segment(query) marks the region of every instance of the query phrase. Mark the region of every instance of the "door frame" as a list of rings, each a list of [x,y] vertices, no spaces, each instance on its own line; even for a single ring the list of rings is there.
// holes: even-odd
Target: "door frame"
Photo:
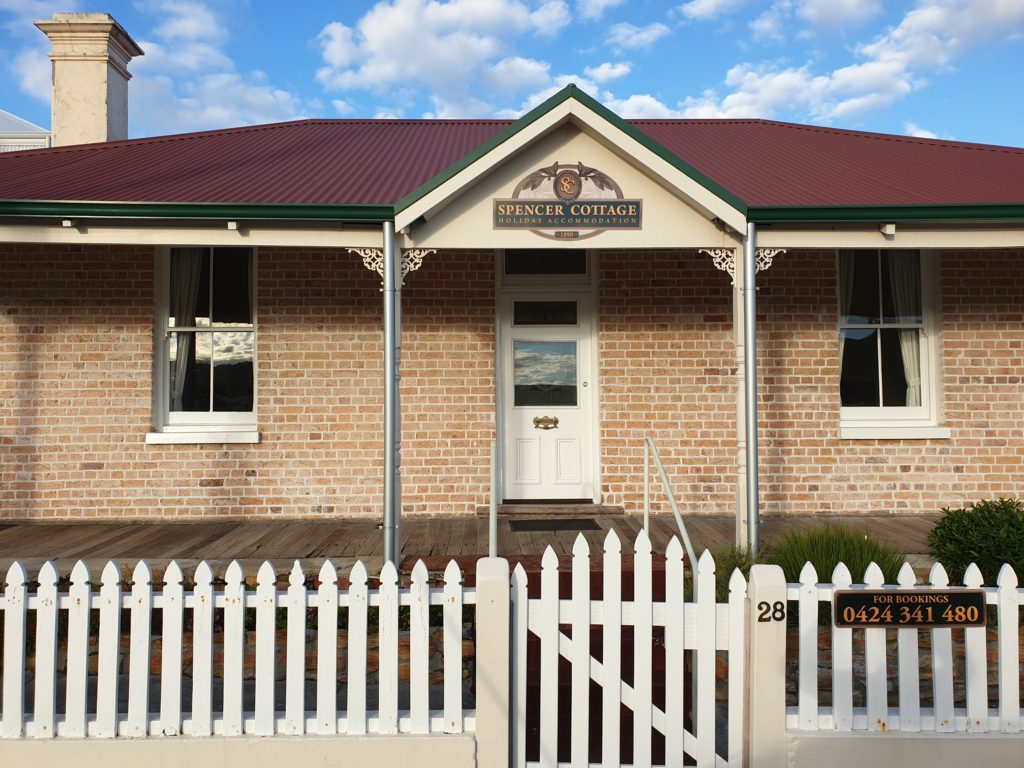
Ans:
[[[506,279],[504,272],[504,249],[495,249],[495,353],[494,357],[495,377],[495,424],[496,432],[497,496],[499,504],[505,502],[505,487],[506,467],[505,440],[507,433],[504,389],[506,384],[502,356],[505,337],[502,331],[503,321],[503,306],[508,296],[541,297],[552,295],[586,297],[590,317],[590,370],[580,373],[588,375],[592,390],[592,415],[590,428],[591,454],[590,470],[593,481],[592,502],[600,505],[602,498],[601,456],[600,432],[601,408],[598,311],[597,270],[596,252],[587,249],[587,271],[585,275],[554,276],[550,275],[526,276],[517,275]]]

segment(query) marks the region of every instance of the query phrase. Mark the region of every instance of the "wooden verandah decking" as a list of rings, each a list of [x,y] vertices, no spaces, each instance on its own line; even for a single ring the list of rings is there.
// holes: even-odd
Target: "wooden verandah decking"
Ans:
[[[63,569],[82,559],[98,571],[107,560],[115,560],[126,566],[144,558],[156,569],[175,559],[187,572],[204,559],[219,573],[233,560],[238,560],[247,570],[269,559],[284,574],[297,559],[308,572],[329,558],[341,571],[361,559],[373,570],[380,566],[383,536],[376,519],[319,521],[253,520],[197,522],[44,522],[0,521],[0,576],[16,558],[33,572],[48,559]],[[581,532],[595,552],[611,529],[617,532],[627,553],[644,522],[641,516],[617,514],[543,516],[543,520],[559,519],[565,526],[552,530],[515,530],[524,526],[535,527],[541,516],[533,514],[499,516],[498,555],[519,559],[540,556],[549,544],[558,555],[568,555]],[[400,528],[402,567],[407,570],[420,557],[432,565],[454,557],[464,559],[488,553],[488,519],[481,516],[406,518]],[[840,522],[894,545],[919,562],[928,551],[927,536],[937,515],[872,517],[864,516],[767,516],[762,521],[762,541],[768,542],[782,531],[799,526],[815,526]],[[700,516],[685,519],[695,550],[727,548],[734,540],[735,520],[730,516]],[[672,516],[651,516],[651,540],[655,552],[661,552],[677,530]],[[588,525],[594,521],[590,530],[579,530],[578,522]]]

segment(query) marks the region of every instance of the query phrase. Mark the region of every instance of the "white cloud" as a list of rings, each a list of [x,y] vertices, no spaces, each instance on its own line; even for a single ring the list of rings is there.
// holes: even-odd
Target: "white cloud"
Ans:
[[[836,28],[860,25],[872,19],[881,14],[883,9],[880,0],[796,0],[796,14],[810,25],[817,27]]]
[[[956,58],[978,44],[1018,37],[1024,33],[1024,4],[1016,0],[919,0],[917,7],[908,12],[898,24],[867,43],[856,46],[855,53],[859,61],[825,73],[814,73],[812,65],[781,67],[772,63],[742,63],[729,68],[724,81],[727,91],[723,97],[712,89],[684,101],[683,110],[687,117],[772,117],[784,112],[821,122],[848,119],[889,106],[924,84],[931,72],[950,67]],[[848,12],[851,19],[858,19],[847,0],[835,0],[836,13]],[[805,11],[812,3],[802,0],[801,6]],[[866,14],[874,4],[864,3]],[[765,32],[773,28],[766,23]]]
[[[612,26],[607,37],[608,43],[616,48],[625,49],[645,48],[650,46],[670,32],[669,27],[662,23],[656,22],[643,27],[638,27],[628,23],[619,23]]]
[[[520,93],[525,90],[535,89],[546,86],[550,80],[550,65],[542,61],[520,57],[509,57],[499,61],[490,67],[481,77],[481,81],[484,86],[493,91],[503,93]]]
[[[12,67],[17,77],[18,87],[24,92],[45,103],[50,103],[52,88],[52,67],[45,48],[29,47],[22,50],[14,56]]]
[[[922,128],[910,120],[903,124],[903,130],[906,135],[920,138],[933,139],[938,139],[939,137],[936,133]]]
[[[621,5],[625,0],[577,0],[576,5],[577,11],[582,18],[592,20],[599,20],[607,9]]]
[[[791,9],[791,3],[787,0],[780,0],[771,5],[768,9],[748,23],[755,40],[767,40],[782,41],[784,37],[785,16]]]
[[[623,77],[629,74],[632,68],[628,62],[621,62],[615,63],[605,62],[596,67],[585,67],[584,71],[587,77],[598,83],[603,83]]]
[[[356,111],[356,107],[347,101],[340,99],[331,100],[331,104],[337,114],[342,117],[346,117],[352,114]]]
[[[690,0],[679,7],[680,11],[688,18],[699,20],[710,20],[733,10],[741,4],[743,0]]]
[[[658,119],[683,117],[683,113],[677,110],[672,109],[656,98],[648,94],[635,94],[622,99],[611,98],[605,100],[606,105],[617,114],[626,119]]]
[[[352,26],[336,22],[326,25],[318,37],[324,62],[315,77],[327,90],[368,90],[389,102],[384,108],[402,113],[396,92],[403,88],[428,89],[434,108],[430,115],[468,117],[493,114],[494,108],[487,102],[495,88],[508,93],[542,87],[547,81],[547,63],[514,55],[517,41],[526,36],[552,37],[571,19],[565,0],[545,0],[531,6],[520,0],[380,0]]]

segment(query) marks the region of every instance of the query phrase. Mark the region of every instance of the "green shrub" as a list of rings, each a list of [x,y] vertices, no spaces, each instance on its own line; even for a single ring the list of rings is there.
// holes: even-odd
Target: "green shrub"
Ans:
[[[952,582],[961,583],[966,568],[973,562],[980,569],[986,584],[995,584],[1002,563],[1008,563],[1019,575],[1024,575],[1024,505],[1020,500],[1001,498],[994,500],[982,500],[968,507],[955,509],[943,508],[943,515],[928,534],[931,553],[945,568]]]
[[[735,546],[717,550],[712,552],[716,568],[716,603],[728,603],[729,595],[729,582],[735,569],[739,568],[744,578],[748,578],[750,568],[754,561],[746,550]]]
[[[886,583],[894,583],[904,560],[904,554],[894,547],[880,543],[873,537],[851,528],[835,525],[826,525],[821,527],[794,529],[769,541],[759,559],[764,562],[781,566],[788,582],[797,582],[805,563],[809,562],[815,567],[820,581],[829,581],[836,566],[841,562],[846,564],[855,583],[862,581],[866,569],[871,562],[875,562],[882,570]]]

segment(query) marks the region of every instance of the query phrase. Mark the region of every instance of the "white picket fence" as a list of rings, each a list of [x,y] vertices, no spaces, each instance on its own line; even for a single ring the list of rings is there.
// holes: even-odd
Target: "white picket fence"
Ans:
[[[67,592],[58,591],[59,573],[51,562],[40,568],[36,592],[28,591],[28,575],[19,562],[10,566],[0,607],[4,619],[1,738],[100,738],[186,735],[200,737],[215,735],[457,733],[474,728],[474,711],[463,708],[462,608],[475,603],[475,589],[463,587],[459,567],[450,562],[441,587],[432,587],[422,561],[413,568],[410,587],[400,587],[396,569],[388,562],[381,571],[378,588],[371,588],[362,562],[351,568],[348,588],[340,589],[336,568],[327,561],[319,572],[319,588],[307,589],[305,575],[296,561],[286,590],[278,590],[273,565],[265,562],[258,571],[256,590],[247,590],[243,570],[236,561],[227,568],[223,586],[215,585],[211,568],[204,562],[195,570],[194,589],[184,590],[182,570],[174,562],[165,570],[163,590],[154,590],[149,566],[141,561],[133,571],[131,590],[122,590],[120,569],[113,561],[104,567],[100,588],[94,591],[84,562],[73,567]],[[429,680],[430,606],[443,606],[443,709],[431,710]],[[399,710],[399,615],[408,606],[409,676],[406,709]],[[248,710],[244,664],[247,610],[255,613],[254,684],[254,707]],[[379,668],[376,686],[367,681],[367,637],[372,609],[379,628]],[[275,706],[275,662],[284,654],[284,710]],[[191,696],[183,696],[183,643],[191,640]],[[347,636],[346,683],[342,688],[338,673],[339,636]],[[315,690],[307,693],[306,653],[316,653]],[[119,683],[123,683],[122,642],[127,641],[127,702],[119,703]],[[214,626],[223,628],[223,664],[215,670]],[[155,619],[160,625],[159,672],[151,670]],[[274,648],[281,608],[286,622],[285,648]],[[347,609],[347,630],[339,630],[339,609]],[[307,611],[316,610],[316,629],[308,628]],[[91,623],[98,613],[98,636],[90,641]],[[371,687],[377,698],[376,710],[367,708]],[[97,648],[94,668],[90,670],[90,642]],[[27,664],[29,640],[34,647],[34,665]],[[60,646],[66,646],[66,664],[58,665]],[[191,613],[191,626],[186,639],[185,616]],[[65,694],[62,708],[56,694],[61,687]],[[31,714],[26,714],[26,693],[30,693]],[[29,667],[33,683],[25,691]],[[122,611],[127,611],[127,626],[122,626]]]
[[[799,606],[797,704],[787,710],[787,728],[803,731],[876,731],[916,733],[990,732],[1019,733],[1021,729],[1019,612],[1024,596],[1013,569],[1004,564],[995,586],[984,587],[980,570],[972,564],[964,574],[964,589],[984,589],[987,605],[995,609],[997,620],[995,630],[996,671],[990,676],[986,627],[917,629],[911,628],[858,630],[818,625],[819,604],[832,606],[835,590],[882,589],[886,590],[949,589],[949,579],[941,564],[932,566],[928,584],[918,585],[912,568],[905,563],[895,585],[884,585],[882,572],[873,562],[864,575],[865,584],[853,584],[848,567],[839,564],[831,576],[832,583],[819,583],[816,571],[808,562],[800,576],[800,583],[788,585],[788,598]],[[823,681],[831,688],[831,706],[820,705],[820,667],[831,666],[831,676]],[[830,652],[820,649],[819,633],[823,629],[831,633]],[[864,634],[857,641],[857,653],[863,660],[855,665],[855,632]],[[854,688],[861,692],[862,705],[854,706]],[[922,681],[922,668],[931,676],[930,685]],[[890,706],[890,692],[899,698],[897,706]],[[990,682],[996,702],[990,707]],[[920,648],[924,640],[930,640],[930,650]],[[895,634],[895,650],[886,642]],[[954,682],[963,693],[954,696]]]
[[[623,757],[625,764],[652,765],[652,735],[656,731],[664,736],[665,765],[681,767],[687,754],[700,766],[740,766],[742,759],[745,697],[744,678],[746,583],[737,570],[731,578],[729,603],[716,605],[714,559],[706,551],[698,562],[694,598],[688,602],[684,596],[683,548],[674,537],[666,549],[664,600],[653,600],[651,544],[642,530],[636,539],[633,562],[633,600],[623,600],[621,543],[613,530],[604,541],[601,599],[591,600],[590,549],[581,535],[573,548],[570,597],[559,595],[558,558],[549,546],[542,559],[540,598],[528,599],[527,576],[521,565],[513,572],[512,597],[513,724],[512,765],[555,768],[566,753],[572,766],[620,766],[621,706],[632,711],[632,754]],[[527,632],[540,640],[539,760],[527,760]],[[571,732],[570,744],[559,744],[559,661],[563,668],[568,664]],[[716,652],[726,651],[727,701],[724,712],[716,704]],[[655,705],[653,663],[655,644],[664,648],[663,705]],[[588,737],[594,727],[601,733],[601,763],[593,763]],[[600,713],[590,705],[591,680],[602,688]],[[600,627],[600,661],[593,656],[591,646],[592,626]],[[631,670],[623,666],[624,627],[632,652]],[[727,723],[727,739],[716,744],[716,726],[722,717]],[[688,715],[695,727],[684,727]],[[622,678],[630,671],[631,684]]]

